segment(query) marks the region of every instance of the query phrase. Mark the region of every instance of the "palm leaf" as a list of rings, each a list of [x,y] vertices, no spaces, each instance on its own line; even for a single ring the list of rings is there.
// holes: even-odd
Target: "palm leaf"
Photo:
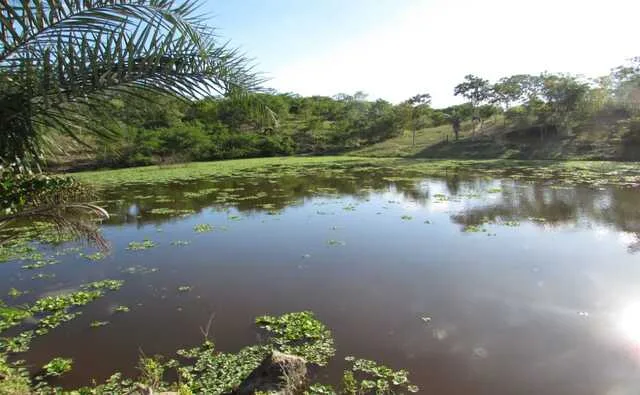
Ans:
[[[10,163],[19,160],[23,162],[36,161],[41,157],[43,131],[55,130],[78,140],[81,132],[88,132],[102,138],[112,138],[118,131],[92,125],[91,119],[83,116],[108,103],[115,94],[125,91],[151,91],[175,95],[190,101],[212,95],[236,95],[241,98],[243,92],[259,90],[262,80],[253,70],[248,59],[224,42],[220,42],[214,31],[203,24],[204,18],[196,14],[200,0],[64,0],[0,0],[0,106],[7,106],[5,111],[0,110],[0,160]],[[22,103],[18,108],[10,103]]]

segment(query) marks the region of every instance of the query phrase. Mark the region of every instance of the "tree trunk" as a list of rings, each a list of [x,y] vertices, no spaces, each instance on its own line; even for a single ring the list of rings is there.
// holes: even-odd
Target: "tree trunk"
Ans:
[[[412,146],[415,146],[415,140],[416,134],[416,130],[414,129],[412,133]]]

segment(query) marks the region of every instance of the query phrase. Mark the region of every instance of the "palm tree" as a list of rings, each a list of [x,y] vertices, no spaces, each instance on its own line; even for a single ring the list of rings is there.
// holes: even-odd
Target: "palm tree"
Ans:
[[[0,175],[1,187],[0,229],[21,217],[39,217],[84,234],[91,229],[86,221],[69,220],[69,212],[82,212],[105,217],[107,213],[97,207],[77,202],[86,198],[72,183],[42,181],[42,176],[27,175],[28,171],[41,163],[46,149],[57,148],[56,136],[65,135],[84,143],[87,135],[103,138],[113,137],[117,132],[106,128],[96,121],[97,116],[108,115],[114,95],[132,95],[136,97],[149,97],[146,92],[175,95],[188,100],[214,95],[230,95],[246,97],[245,93],[257,89],[262,81],[253,71],[249,61],[235,49],[220,41],[198,12],[201,0],[0,0]],[[11,206],[13,192],[27,194],[18,199],[29,204]],[[23,188],[12,190],[14,184],[21,184]]]
[[[95,118],[84,115],[108,112],[111,99],[115,94],[135,95],[145,91],[173,94],[188,99],[255,89],[261,81],[252,70],[247,59],[224,43],[220,43],[213,30],[204,24],[204,17],[198,14],[199,0],[0,0],[0,160],[5,164],[17,162],[22,165],[37,163],[42,157],[42,150],[56,144],[49,132],[53,130],[79,140],[81,131],[106,138],[115,132],[96,125]]]

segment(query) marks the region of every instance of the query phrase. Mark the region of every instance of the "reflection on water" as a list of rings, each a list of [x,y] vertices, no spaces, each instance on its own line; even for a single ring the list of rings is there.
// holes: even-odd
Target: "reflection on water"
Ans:
[[[566,186],[483,178],[418,179],[398,176],[393,169],[358,168],[340,173],[316,170],[293,174],[275,171],[159,185],[127,185],[104,191],[104,203],[114,216],[104,227],[105,236],[113,243],[113,254],[101,262],[91,262],[74,255],[65,256],[62,263],[43,270],[56,274],[55,279],[34,281],[18,264],[0,265],[0,289],[16,288],[33,291],[17,300],[24,303],[41,294],[104,278],[125,279],[125,287],[85,308],[83,316],[36,341],[25,359],[36,367],[56,355],[75,358],[76,368],[61,384],[76,385],[106,378],[117,369],[133,375],[137,353],[170,355],[175,350],[201,341],[199,329],[214,312],[213,336],[219,349],[232,351],[257,340],[251,318],[261,314],[312,309],[333,331],[339,353],[323,381],[338,382],[345,354],[380,360],[396,368],[407,368],[425,394],[636,394],[640,384],[640,358],[635,357],[640,346],[640,262],[638,236],[640,232],[640,191],[631,188]],[[158,246],[144,251],[126,251],[129,242],[150,239]],[[87,324],[94,320],[112,322],[109,326],[92,331]],[[110,316],[119,304],[131,307],[131,313]],[[193,227],[210,223],[212,232],[196,233]],[[176,292],[179,286],[191,286],[191,293]]]
[[[633,302],[624,308],[620,314],[618,324],[622,334],[631,342],[640,346],[640,302]]]

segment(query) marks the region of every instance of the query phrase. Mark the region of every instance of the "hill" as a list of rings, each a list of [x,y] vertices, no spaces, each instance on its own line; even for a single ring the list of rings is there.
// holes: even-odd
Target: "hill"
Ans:
[[[505,126],[501,119],[488,121],[474,133],[470,122],[463,123],[459,141],[454,140],[451,126],[444,125],[422,129],[416,132],[414,145],[411,131],[407,131],[401,135],[363,148],[350,151],[348,155],[375,157],[395,157],[459,159],[532,159],[573,160],[640,160],[640,146],[636,140],[629,119],[601,119],[587,121],[569,133],[557,133],[547,132],[542,134],[538,128],[532,127],[519,129],[512,126]]]

